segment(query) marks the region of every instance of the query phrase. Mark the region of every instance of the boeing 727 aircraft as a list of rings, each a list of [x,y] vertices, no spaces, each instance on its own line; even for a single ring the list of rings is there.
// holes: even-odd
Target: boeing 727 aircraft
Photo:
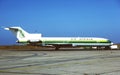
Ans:
[[[20,43],[25,43],[33,45],[40,45],[44,46],[46,45],[50,45],[54,46],[56,50],[60,48],[61,47],[70,45],[68,46],[79,46],[83,47],[84,46],[89,47],[87,46],[91,47],[95,47],[99,48],[104,47],[105,49],[109,49],[110,47],[113,43],[109,40],[104,38],[90,37],[42,37],[41,34],[32,34],[27,32],[20,27],[7,27],[9,28],[5,28],[5,30],[9,30],[13,32],[16,36],[18,40],[17,42]]]

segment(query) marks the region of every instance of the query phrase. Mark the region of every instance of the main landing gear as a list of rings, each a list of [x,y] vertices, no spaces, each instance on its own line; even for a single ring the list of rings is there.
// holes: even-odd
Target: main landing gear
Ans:
[[[60,46],[55,46],[55,50],[59,50]]]
[[[98,45],[97,50],[110,50],[111,49],[110,46],[107,46],[103,47],[99,46]]]

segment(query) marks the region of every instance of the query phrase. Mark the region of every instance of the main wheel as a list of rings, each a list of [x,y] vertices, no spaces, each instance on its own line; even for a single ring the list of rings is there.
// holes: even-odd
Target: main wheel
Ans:
[[[106,46],[105,49],[106,50],[110,50],[111,49],[110,46]]]
[[[60,47],[55,47],[55,50],[59,50]]]

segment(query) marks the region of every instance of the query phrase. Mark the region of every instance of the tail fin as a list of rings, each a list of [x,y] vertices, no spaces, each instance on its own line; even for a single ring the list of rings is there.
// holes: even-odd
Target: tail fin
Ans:
[[[9,30],[13,32],[17,38],[19,40],[25,38],[26,38],[27,34],[28,35],[30,34],[24,30],[20,27],[7,27],[9,28],[4,28],[5,30]]]

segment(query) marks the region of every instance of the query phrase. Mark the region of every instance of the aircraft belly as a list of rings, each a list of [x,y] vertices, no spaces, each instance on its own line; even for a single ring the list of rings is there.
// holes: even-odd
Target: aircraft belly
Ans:
[[[110,43],[73,43],[73,46],[77,46],[75,45],[80,46],[110,46],[112,44]]]

